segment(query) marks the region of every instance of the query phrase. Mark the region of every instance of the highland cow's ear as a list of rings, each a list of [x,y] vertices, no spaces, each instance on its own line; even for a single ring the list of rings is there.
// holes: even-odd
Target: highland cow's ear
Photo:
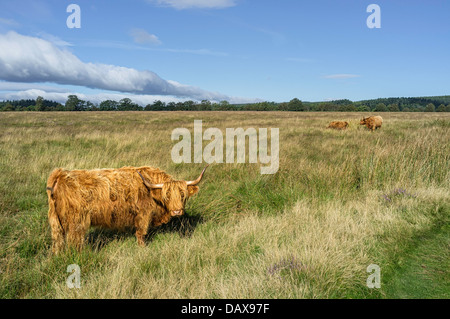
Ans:
[[[194,195],[199,191],[199,187],[197,186],[188,186],[188,195],[190,196]]]

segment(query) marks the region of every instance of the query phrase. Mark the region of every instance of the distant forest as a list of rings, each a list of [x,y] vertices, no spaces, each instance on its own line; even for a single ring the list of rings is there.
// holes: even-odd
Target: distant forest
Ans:
[[[191,101],[166,103],[158,100],[145,106],[138,105],[128,98],[121,99],[120,101],[106,100],[98,104],[82,100],[75,95],[69,95],[67,101],[63,104],[53,101],[47,100],[39,96],[35,99],[9,100],[0,102],[0,111],[121,111],[331,111],[354,112],[450,112],[450,96],[416,97],[383,98],[359,101],[354,102],[347,99],[322,102],[305,102],[295,98],[287,102],[261,102],[245,104],[231,104],[226,101],[215,103],[205,100],[198,102]]]

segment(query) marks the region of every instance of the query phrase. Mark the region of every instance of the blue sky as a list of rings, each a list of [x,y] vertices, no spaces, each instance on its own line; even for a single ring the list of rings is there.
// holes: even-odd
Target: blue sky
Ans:
[[[450,0],[373,0],[369,1],[349,0],[282,0],[278,1],[258,0],[194,0],[64,1],[60,0],[46,1],[18,0],[0,3],[0,99],[31,98],[41,95],[46,98],[63,101],[69,94],[78,94],[83,98],[97,102],[107,98],[118,100],[126,95],[142,105],[157,100],[228,100],[235,103],[262,100],[281,102],[296,98],[306,101],[321,101],[346,98],[356,100],[384,97],[450,95]],[[69,14],[66,9],[71,2],[81,7],[81,29],[69,29],[65,23]],[[381,28],[368,29],[365,21],[371,13],[366,12],[367,5],[374,3],[381,7]]]

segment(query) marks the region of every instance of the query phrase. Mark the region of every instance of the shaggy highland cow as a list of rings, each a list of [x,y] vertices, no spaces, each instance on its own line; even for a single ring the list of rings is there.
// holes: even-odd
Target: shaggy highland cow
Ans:
[[[331,121],[327,127],[328,128],[336,129],[341,130],[347,129],[349,125],[349,123],[345,121]]]
[[[369,116],[371,117],[364,118],[360,120],[360,125],[366,125],[366,127],[372,130],[372,132],[376,129],[381,128],[383,121],[383,120],[381,116]]]
[[[191,196],[197,193],[199,189],[198,185],[202,178],[207,166],[195,181],[177,181],[163,171],[152,167],[124,167],[119,169],[71,170],[55,169],[51,174],[47,182],[47,190],[49,206],[48,216],[52,235],[52,251],[56,254],[63,249],[65,240],[67,244],[78,249],[82,247],[87,230],[92,226],[99,226],[107,228],[118,229],[129,227],[135,227],[138,244],[144,246],[144,238],[150,225],[155,227],[168,222],[172,217],[183,215],[186,201]]]

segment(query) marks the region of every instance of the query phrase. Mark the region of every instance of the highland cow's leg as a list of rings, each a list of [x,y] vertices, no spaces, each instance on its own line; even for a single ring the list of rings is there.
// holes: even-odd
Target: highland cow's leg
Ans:
[[[144,236],[147,235],[149,224],[149,214],[139,214],[135,219],[136,237],[139,245],[143,247],[145,246]]]
[[[72,224],[69,228],[67,234],[67,238],[66,236],[68,246],[76,248],[79,252],[81,250],[84,244],[85,237],[87,229],[82,225],[78,224]]]
[[[137,241],[139,246],[144,247],[145,247],[145,243],[144,238],[145,234],[142,231],[138,230],[136,231],[136,235]]]

